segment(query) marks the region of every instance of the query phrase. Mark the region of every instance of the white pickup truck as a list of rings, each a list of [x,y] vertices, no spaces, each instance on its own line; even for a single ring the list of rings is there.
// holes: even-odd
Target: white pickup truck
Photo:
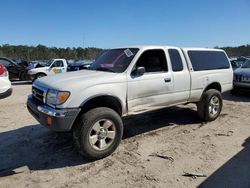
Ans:
[[[180,104],[193,103],[197,103],[198,115],[205,121],[211,121],[216,119],[219,115],[223,105],[221,93],[232,89],[233,71],[226,54],[223,50],[213,49],[187,48],[181,48],[165,46],[134,46],[131,47],[112,49],[105,52],[90,66],[89,70],[85,70],[47,77],[36,80],[33,84],[32,93],[28,98],[27,103],[28,110],[41,124],[55,131],[72,131],[75,144],[80,153],[90,159],[97,159],[105,157],[111,154],[117,147],[122,139],[123,131],[123,126],[122,117],[154,110]]]
[[[64,59],[51,59],[47,64],[48,66],[36,68],[31,69],[28,71],[28,75],[29,79],[34,81],[34,80],[45,76],[59,74],[59,73],[63,73],[67,72],[67,69],[68,65],[66,60]]]

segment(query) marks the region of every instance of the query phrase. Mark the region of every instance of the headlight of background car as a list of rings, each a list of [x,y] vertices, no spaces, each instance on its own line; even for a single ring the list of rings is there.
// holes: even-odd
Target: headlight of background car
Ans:
[[[59,91],[51,89],[50,89],[47,94],[46,101],[47,104],[52,105],[60,105],[64,103],[69,98],[70,94],[70,92],[66,91]]]

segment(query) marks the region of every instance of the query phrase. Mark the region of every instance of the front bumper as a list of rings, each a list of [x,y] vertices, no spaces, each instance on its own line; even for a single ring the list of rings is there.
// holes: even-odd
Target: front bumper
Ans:
[[[0,99],[6,98],[7,97],[11,95],[12,93],[12,88],[9,89],[3,93],[0,93]]]
[[[246,90],[250,90],[250,82],[242,82],[234,81],[233,84],[234,88],[237,88]]]
[[[70,131],[76,118],[80,111],[80,109],[79,108],[69,109],[56,109],[49,107],[49,106],[42,103],[33,98],[31,94],[28,98],[27,103],[27,107],[32,116],[42,125],[54,131],[61,132],[65,132]]]

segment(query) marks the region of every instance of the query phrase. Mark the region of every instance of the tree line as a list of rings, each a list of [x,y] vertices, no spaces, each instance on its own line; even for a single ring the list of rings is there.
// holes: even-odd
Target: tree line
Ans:
[[[227,53],[229,57],[236,56],[250,56],[250,45],[248,44],[246,45],[244,45],[236,47],[222,47],[221,49],[225,50]],[[215,47],[218,48],[220,47]]]
[[[78,59],[93,60],[103,52],[103,49],[91,47],[87,48],[80,48],[82,47],[74,48],[65,48],[47,47],[43,45],[32,46],[20,45],[13,45],[3,44],[5,45],[0,45],[0,57],[7,57],[12,59],[29,61],[40,60],[46,60],[54,58],[74,59]]]
[[[85,48],[77,47],[79,48],[65,48],[47,47],[43,45],[32,46],[20,45],[13,45],[3,44],[5,45],[0,45],[0,57],[6,57],[19,60],[31,61],[36,60],[46,60],[54,58],[76,59],[81,59],[92,60],[97,58],[104,50],[105,49],[91,47]],[[214,48],[219,48],[225,50],[227,53],[229,57],[234,56],[250,56],[250,45],[248,44],[249,45],[244,45],[236,47],[216,47]]]

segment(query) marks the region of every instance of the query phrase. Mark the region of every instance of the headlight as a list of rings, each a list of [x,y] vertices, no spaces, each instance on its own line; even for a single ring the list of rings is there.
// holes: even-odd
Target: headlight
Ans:
[[[59,91],[51,89],[50,89],[47,94],[46,101],[47,104],[52,105],[60,105],[64,103],[69,98],[70,94],[70,92],[66,91]]]

